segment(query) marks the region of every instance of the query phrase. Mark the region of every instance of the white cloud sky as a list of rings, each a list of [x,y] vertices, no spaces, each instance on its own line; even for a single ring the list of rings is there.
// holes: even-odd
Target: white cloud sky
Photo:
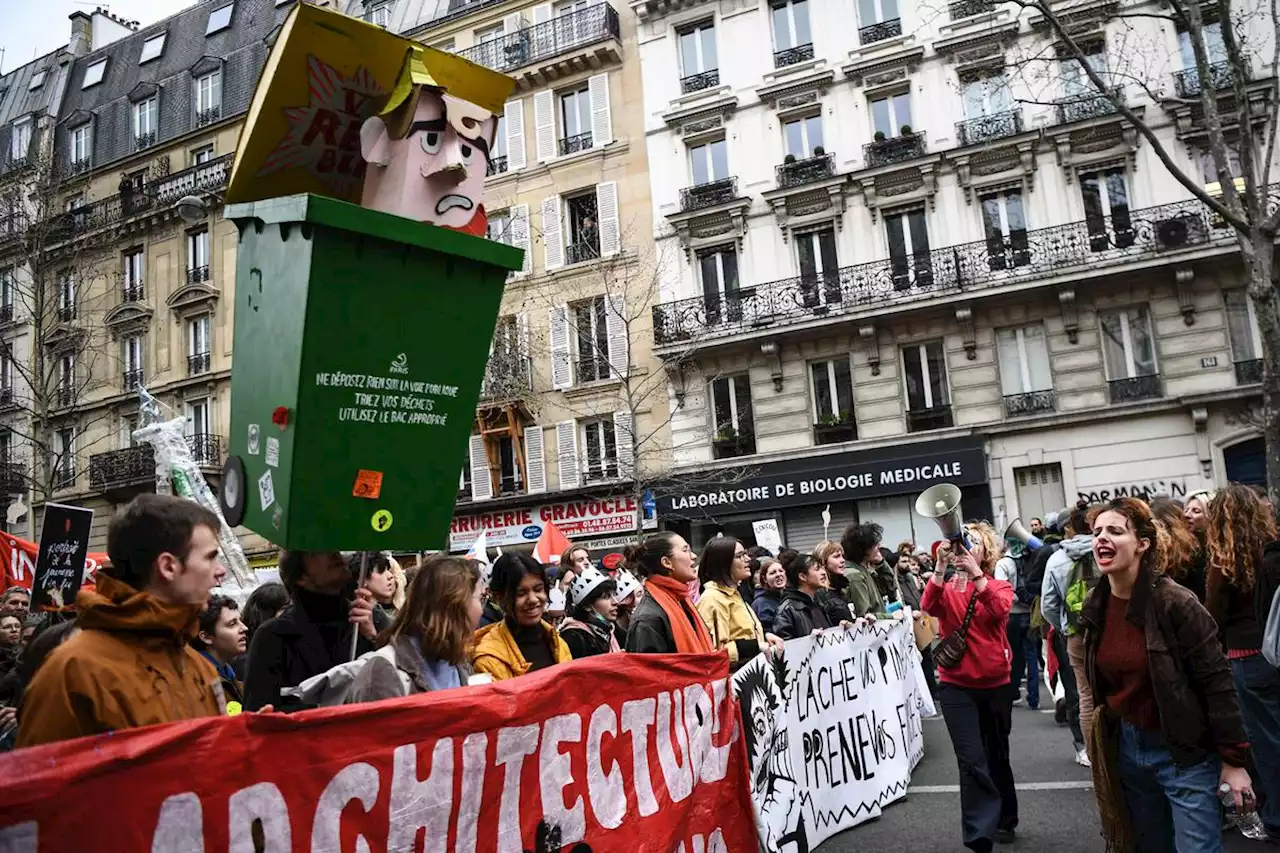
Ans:
[[[137,20],[144,26],[169,16],[194,3],[197,0],[109,0],[105,3],[85,2],[78,0],[40,0],[36,3],[25,0],[0,0],[0,46],[3,50],[3,56],[0,60],[0,73],[5,73],[68,42],[70,33],[69,15],[76,11],[91,13],[97,5],[104,5],[115,15],[127,20]]]

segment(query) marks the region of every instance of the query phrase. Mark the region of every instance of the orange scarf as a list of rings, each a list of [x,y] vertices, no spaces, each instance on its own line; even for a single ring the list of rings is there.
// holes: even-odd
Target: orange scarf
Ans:
[[[670,624],[676,653],[715,652],[715,646],[701,617],[688,601],[688,585],[666,576],[653,575],[646,579],[646,591],[665,613]]]

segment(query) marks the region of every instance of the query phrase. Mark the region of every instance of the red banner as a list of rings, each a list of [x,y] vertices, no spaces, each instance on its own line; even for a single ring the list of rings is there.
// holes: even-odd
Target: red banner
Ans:
[[[295,714],[246,714],[163,725],[17,751],[0,758],[0,849],[14,853],[92,850],[96,853],[193,853],[260,849],[261,853],[375,851],[584,853],[625,850],[659,853],[753,853],[758,849],[746,757],[725,654],[712,655],[604,655],[557,666],[516,680],[396,700]],[[68,804],[93,803],[93,820],[76,819]]]
[[[16,585],[31,589],[35,570],[36,561],[39,549],[37,544],[8,534],[0,533],[0,558],[3,562],[4,579],[3,590]],[[91,552],[86,555],[86,571],[84,584],[88,585],[94,583],[94,576],[99,566],[109,563],[107,554]]]

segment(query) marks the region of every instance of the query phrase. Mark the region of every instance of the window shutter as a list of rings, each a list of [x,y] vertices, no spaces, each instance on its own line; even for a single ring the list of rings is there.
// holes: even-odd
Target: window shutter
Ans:
[[[531,391],[533,384],[532,361],[530,347],[530,333],[529,318],[527,314],[523,313],[518,316],[517,337],[518,356],[521,367],[525,372],[524,385]]]
[[[629,351],[628,326],[624,294],[611,294],[606,297],[606,325],[609,353],[609,360],[614,378],[625,379],[629,371]]]
[[[631,411],[619,411],[614,413],[615,437],[619,475],[624,479],[635,479],[635,451],[634,420]]]
[[[553,159],[556,154],[556,137],[554,99],[554,93],[548,89],[535,94],[534,101],[536,145],[536,155],[538,163]]]
[[[577,426],[576,421],[563,421],[556,424],[557,440],[557,448],[560,486],[561,490],[575,489],[580,485],[577,452]]]
[[[552,14],[552,4],[542,4],[534,7],[532,11],[534,24],[536,25],[550,21]]]
[[[550,340],[553,387],[556,391],[572,387],[572,372],[570,360],[570,342],[568,308],[562,305],[551,308],[550,329]]]
[[[530,232],[529,225],[529,209],[527,204],[513,205],[510,211],[510,244],[524,251],[523,264],[519,274],[526,275],[530,273],[532,268]]]
[[[541,204],[542,224],[542,233],[544,245],[544,266],[548,271],[562,267],[564,263],[564,249],[561,225],[561,198],[557,195],[544,198]]]
[[[470,457],[472,477],[471,499],[478,501],[492,499],[493,495],[492,477],[487,456],[484,437],[480,435],[471,435],[470,440]]]
[[[614,255],[620,251],[620,224],[616,182],[607,182],[596,186],[600,249],[602,257]]]
[[[523,16],[518,12],[507,14],[504,18],[504,34],[510,35],[518,32],[524,25]]]
[[[545,465],[544,438],[542,427],[538,425],[533,425],[524,432],[525,448],[527,493],[531,494],[542,493],[547,490]]]
[[[589,78],[589,93],[592,115],[592,147],[599,147],[607,145],[613,141],[611,123],[611,110],[609,94],[609,79],[608,74],[599,74]]]
[[[506,145],[508,161],[508,171],[517,171],[526,167],[526,150],[524,120],[524,108],[522,98],[506,103],[504,109],[504,119],[506,134]]]

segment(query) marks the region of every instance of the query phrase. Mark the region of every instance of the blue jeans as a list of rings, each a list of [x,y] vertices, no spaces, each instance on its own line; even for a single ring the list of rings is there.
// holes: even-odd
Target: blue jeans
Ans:
[[[1120,738],[1119,763],[1120,781],[1128,811],[1137,853],[1222,853],[1221,809],[1217,794],[1220,775],[1220,762],[1216,755],[1190,767],[1177,767],[1158,732],[1143,730],[1123,721]]]
[[[1245,726],[1254,756],[1256,778],[1254,782],[1263,799],[1260,815],[1269,833],[1275,836],[1280,834],[1280,673],[1261,654],[1231,661],[1233,674]]]
[[[1025,672],[1027,680],[1027,705],[1031,708],[1037,708],[1039,704],[1039,643],[1030,634],[1031,613],[1010,614],[1007,629],[1007,635],[1011,649],[1011,682],[1015,699],[1018,698],[1018,692]]]

